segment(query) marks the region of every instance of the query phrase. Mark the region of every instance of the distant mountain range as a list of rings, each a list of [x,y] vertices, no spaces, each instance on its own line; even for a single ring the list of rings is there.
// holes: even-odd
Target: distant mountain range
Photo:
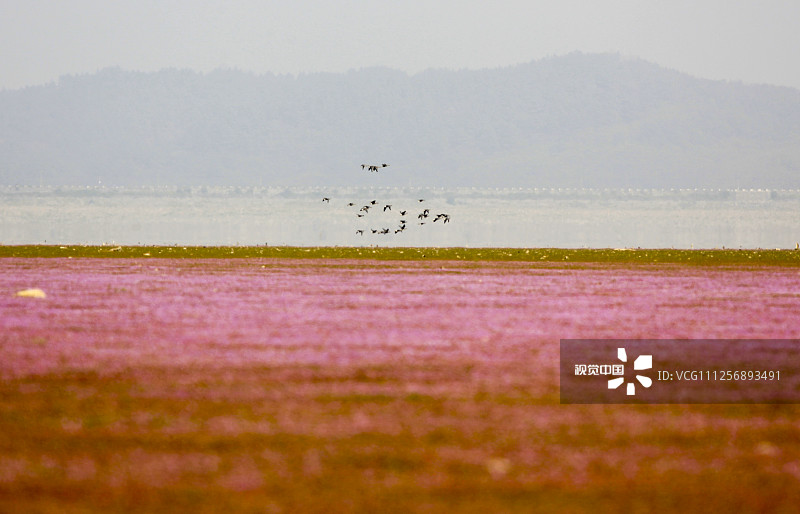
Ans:
[[[202,74],[173,68],[149,74],[109,68],[94,74],[62,77],[56,84],[0,91],[0,184],[127,185],[334,185],[643,188],[800,188],[800,90],[783,87],[702,80],[640,60],[622,58],[618,55],[577,53],[504,68],[474,71],[432,70],[413,75],[384,68],[370,68],[338,74],[318,73],[295,76],[259,75],[230,70]],[[372,173],[361,168],[361,164],[391,164]]]

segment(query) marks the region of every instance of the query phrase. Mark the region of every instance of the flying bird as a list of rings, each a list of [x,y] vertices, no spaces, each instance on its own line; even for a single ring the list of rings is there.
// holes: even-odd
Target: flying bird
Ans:
[[[369,165],[363,164],[361,165],[362,169],[366,169],[371,172],[378,172],[380,168],[384,168],[389,166],[389,164],[385,163],[380,164],[382,165]]]
[[[328,202],[329,204],[329,199],[328,197],[324,197],[322,200],[322,202]]]

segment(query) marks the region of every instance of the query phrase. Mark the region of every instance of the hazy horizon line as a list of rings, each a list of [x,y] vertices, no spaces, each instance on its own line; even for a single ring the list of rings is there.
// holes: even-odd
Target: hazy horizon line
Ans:
[[[344,75],[372,70],[386,70],[399,73],[411,78],[428,73],[443,72],[449,73],[494,71],[508,69],[576,56],[596,56],[617,57],[619,61],[628,61],[645,63],[669,71],[700,80],[754,86],[765,86],[790,89],[800,91],[800,87],[767,82],[746,81],[741,79],[709,78],[676,68],[667,66],[639,56],[620,52],[587,52],[576,50],[569,52],[549,55],[509,64],[479,67],[430,67],[418,70],[410,70],[388,65],[375,64],[349,68],[337,71],[327,70],[309,70],[294,72],[261,71],[234,66],[230,67],[221,66],[210,69],[204,69],[188,66],[167,66],[154,69],[138,69],[117,64],[111,64],[99,67],[92,71],[79,71],[61,74],[44,82],[31,83],[14,87],[0,86],[0,93],[18,91],[33,88],[52,86],[58,86],[60,80],[92,76],[109,71],[120,71],[124,73],[151,75],[169,71],[185,72],[207,77],[216,73],[234,72],[257,77],[269,76],[297,78],[316,75]]]
[[[800,192],[800,188],[770,188],[766,187],[756,188],[704,188],[682,187],[663,188],[647,187],[541,187],[519,186],[445,186],[423,185],[416,186],[408,185],[348,185],[344,184],[334,185],[251,185],[239,184],[219,185],[197,184],[150,184],[128,185],[84,184],[80,185],[72,184],[6,184],[0,183],[0,190],[7,191],[13,189],[26,189],[30,190],[55,188],[73,190],[132,190],[158,189],[165,190],[205,189],[216,190],[235,189],[258,190],[274,189],[293,190],[324,190],[340,188],[353,189],[386,190],[401,190],[405,189],[450,191],[455,190],[499,191],[525,192],[544,191],[576,192],[580,191],[603,192],[703,192]]]

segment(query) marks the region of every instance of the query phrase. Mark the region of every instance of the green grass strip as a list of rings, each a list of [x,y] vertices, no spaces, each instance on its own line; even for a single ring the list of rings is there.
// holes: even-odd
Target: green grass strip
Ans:
[[[535,248],[383,247],[280,247],[254,246],[96,246],[74,245],[10,245],[0,247],[0,257],[37,258],[71,257],[76,258],[256,258],[333,259],[418,260],[494,261],[615,263],[630,263],[653,264],[669,263],[689,265],[728,265],[779,266],[800,267],[800,250],[730,249],[581,249]]]

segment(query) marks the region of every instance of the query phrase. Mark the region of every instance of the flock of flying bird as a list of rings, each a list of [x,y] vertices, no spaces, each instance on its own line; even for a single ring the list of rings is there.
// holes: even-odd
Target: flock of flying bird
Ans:
[[[371,165],[361,164],[362,171],[365,167],[368,171],[373,172],[378,172],[379,170],[379,166],[377,165]],[[381,168],[384,168],[389,166],[389,164],[383,163],[382,162]]]
[[[386,235],[391,233],[398,234],[406,230],[407,226],[408,209],[392,211],[392,204],[383,204],[382,207],[378,205],[378,201],[373,199],[362,206],[355,213],[358,218],[364,218],[369,215],[371,208],[384,213],[388,211],[398,212],[400,216],[398,225],[393,229],[385,227],[377,228],[369,228],[372,234]],[[430,208],[425,208],[416,214],[418,225],[425,225],[428,221],[437,222],[441,221],[444,225],[450,222],[450,215],[446,213],[431,214]],[[377,172],[382,168],[388,167],[389,164],[384,163],[380,165],[370,165],[362,164],[361,167],[371,172]],[[348,201],[347,206],[353,208],[358,207],[358,203]],[[355,233],[363,236],[367,230],[359,228]],[[321,202],[330,203],[330,197],[323,197]],[[418,203],[424,202],[424,199],[418,199]],[[414,216],[413,212],[410,216]]]

